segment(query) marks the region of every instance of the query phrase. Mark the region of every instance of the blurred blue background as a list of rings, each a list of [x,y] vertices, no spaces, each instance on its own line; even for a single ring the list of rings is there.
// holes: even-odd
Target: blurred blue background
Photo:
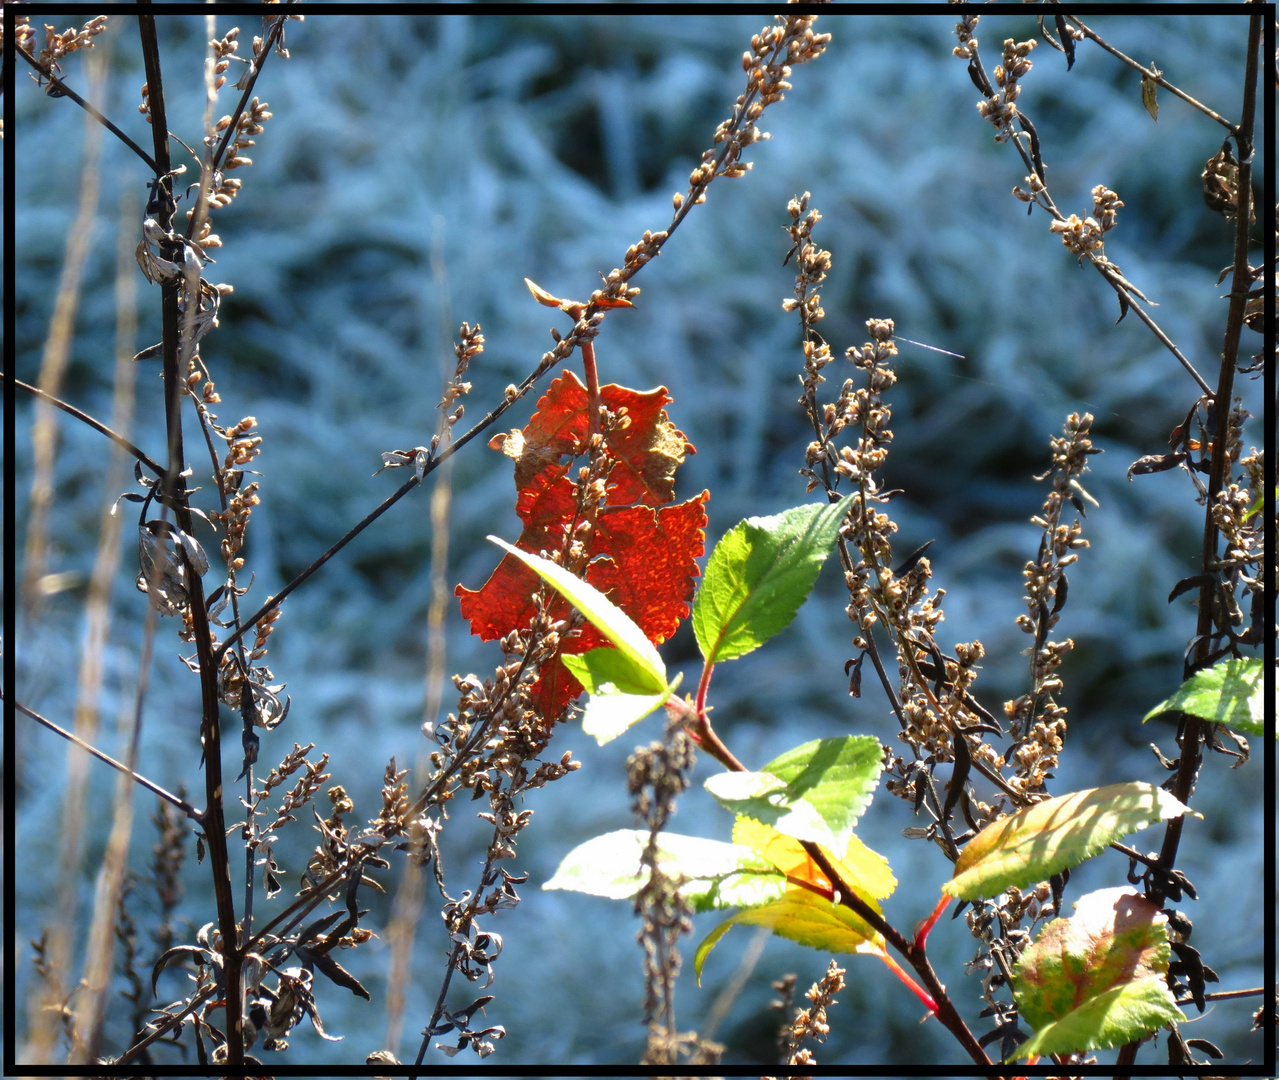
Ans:
[[[896,437],[884,472],[902,556],[930,538],[934,584],[947,590],[941,646],[980,638],[988,651],[977,695],[992,712],[1027,688],[1021,568],[1034,555],[1049,441],[1072,410],[1095,414],[1088,539],[1058,632],[1078,644],[1063,670],[1072,726],[1054,790],[1164,777],[1147,744],[1175,757],[1171,727],[1139,718],[1176,688],[1195,617],[1187,598],[1166,605],[1171,586],[1197,569],[1202,512],[1183,473],[1125,479],[1131,461],[1159,451],[1198,395],[1193,382],[1132,314],[1119,325],[1113,292],[1009,193],[1026,172],[1011,146],[996,145],[962,61],[952,57],[954,16],[827,16],[818,23],[834,40],[760,124],[774,137],[749,149],[752,174],[718,183],[634,283],[644,290],[635,310],[610,314],[597,345],[603,378],[634,387],[668,386],[671,417],[698,449],[679,472],[679,499],[710,488],[708,546],[738,520],[805,502],[798,323],[780,309],[794,282],[786,266],[786,201],[807,190],[824,216],[815,238],[833,253],[822,330],[836,354],[865,340],[867,317],[893,317],[900,333],[964,358],[903,346],[891,400]],[[552,346],[547,328],[568,322],[530,300],[524,276],[557,295],[584,298],[646,228],[657,230],[744,83],[739,60],[762,16],[522,13],[397,18],[318,15],[288,26],[289,61],[272,56],[255,91],[272,109],[235,203],[213,217],[224,244],[205,277],[235,286],[201,352],[218,385],[222,424],[252,414],[263,438],[261,496],[245,551],[261,603],[404,480],[402,471],[372,478],[381,452],[428,443],[458,323],[482,323],[488,348],[471,369],[467,421],[477,419]],[[1038,126],[1050,188],[1064,213],[1090,214],[1093,185],[1112,187],[1125,202],[1106,252],[1154,302],[1153,316],[1212,383],[1220,351],[1232,226],[1203,206],[1198,177],[1224,131],[1165,93],[1156,125],[1142,108],[1137,74],[1085,42],[1074,67],[1041,42],[1019,104]],[[624,1064],[643,1053],[641,964],[630,905],[539,888],[574,844],[631,823],[623,761],[660,731],[656,719],[603,749],[566,724],[550,749],[573,752],[584,768],[529,800],[536,815],[509,870],[531,874],[519,907],[483,923],[506,938],[486,1020],[508,1028],[493,1063]],[[268,662],[294,699],[288,723],[262,739],[263,772],[296,742],[316,742],[363,817],[375,814],[386,760],[409,766],[420,751],[430,556],[429,491],[407,498],[285,603]],[[858,732],[893,741],[897,726],[870,677],[862,700],[850,700],[842,665],[852,654],[845,593],[832,561],[794,625],[767,648],[718,670],[711,690],[717,724],[739,758],[754,766],[807,739]],[[1208,755],[1178,862],[1199,888],[1194,940],[1227,988],[1261,985],[1261,767]],[[17,374],[35,382],[79,185],[85,120],[71,103],[43,98],[20,70],[14,103]],[[85,588],[103,505],[106,444],[62,416],[49,566],[68,585],[16,639],[17,699],[64,724],[72,717]],[[119,198],[131,193],[128,236],[139,236],[144,167],[108,135],[96,222],[63,397],[105,419],[110,412]],[[879,963],[843,956],[850,977],[818,1061],[885,1068],[961,1060],[958,1048]],[[1098,33],[1228,117],[1239,109],[1246,21],[1222,15],[1094,16]],[[15,766],[18,943],[49,924],[66,744],[21,722]],[[447,583],[479,587],[498,560],[484,534],[518,535],[510,462],[478,441],[455,458]],[[152,667],[141,771],[198,792],[198,693],[166,620]],[[320,980],[319,1006],[336,1043],[321,1043],[304,1021],[280,1063],[358,1062],[385,1043],[386,940],[341,957],[374,994],[370,1004]],[[725,1062],[766,1065],[777,1029],[770,982],[795,971],[800,993],[826,970],[827,956],[771,939],[715,1037],[727,1043]],[[931,910],[947,867],[933,847],[902,840],[910,808],[882,792],[865,817],[861,835],[890,859],[901,884],[885,911],[904,929]],[[194,146],[201,137],[203,18],[159,16],[171,130]],[[128,549],[117,579],[102,715],[105,726],[133,697],[144,608]],[[111,51],[103,110],[149,147],[136,107],[142,77],[134,22],[120,17],[97,49]],[[411,1060],[443,973],[438,905],[427,896],[398,1055]],[[679,993],[679,1029],[700,1028],[754,932],[738,928],[693,986],[691,948],[719,920],[699,915]],[[1232,1061],[1262,1056],[1246,1001],[1216,1004],[1185,1033],[1214,1040]],[[932,935],[938,969],[978,1032],[978,983],[961,972],[975,945],[957,920]],[[443,850],[452,893],[471,888],[486,834],[464,806],[452,815]],[[673,827],[727,840],[732,822],[699,786],[713,767],[703,758]],[[159,365],[140,365],[135,441],[158,457],[163,443]],[[473,637],[449,602],[447,671],[488,675],[499,654]],[[983,18],[977,31],[988,72],[1006,39],[1037,36],[1031,13]],[[31,469],[29,400],[17,400],[17,536],[24,535]],[[89,866],[101,857],[114,778],[95,770]],[[1067,896],[1124,882],[1123,859],[1111,855],[1077,871]],[[190,866],[184,914],[195,928],[213,918],[204,867]],[[305,824],[278,849],[288,895],[313,841]],[[158,293],[143,284],[137,350],[160,339]],[[691,686],[699,664],[686,627],[662,651]],[[366,889],[372,929],[385,925],[390,904]],[[133,855],[142,870],[154,837],[137,821]],[[498,426],[523,426],[537,399],[530,394]],[[71,86],[84,87],[84,53],[63,65]],[[31,977],[30,952],[19,948],[17,1001]],[[824,388],[833,399],[846,372],[837,361]],[[235,738],[228,739],[228,776],[240,771]],[[241,20],[244,55],[258,20]],[[1138,1061],[1165,1061],[1162,1040]],[[1258,186],[1272,149],[1259,147]],[[233,108],[229,84],[214,115]]]

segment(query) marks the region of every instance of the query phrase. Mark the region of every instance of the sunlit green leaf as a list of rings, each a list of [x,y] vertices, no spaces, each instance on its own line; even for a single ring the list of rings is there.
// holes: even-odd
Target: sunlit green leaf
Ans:
[[[778,756],[756,772],[729,772],[717,774],[706,781],[706,787],[726,808],[765,823],[787,835],[820,843],[837,852],[843,850],[859,817],[870,802],[882,768],[883,750],[873,736],[847,736],[811,741]]]
[[[740,911],[718,926],[698,945],[693,959],[699,985],[705,959],[718,942],[734,925],[745,924],[768,927],[777,935],[823,952],[884,954],[884,939],[850,909],[802,889],[791,889],[782,897],[770,903]],[[881,910],[878,904],[868,901],[877,914]]]
[[[764,904],[783,895],[787,887],[784,876],[757,852],[740,845],[670,833],[659,834],[658,865],[667,876],[685,879],[679,890],[696,912]],[[638,892],[645,879],[640,860],[649,838],[648,830],[619,830],[592,839],[571,850],[543,888],[570,890],[613,899],[629,899]]]
[[[791,878],[806,881],[828,889],[834,886],[808,854],[800,841],[754,819],[739,815],[733,829],[733,843],[748,847],[763,855],[769,862]],[[824,851],[845,885],[869,902],[886,898],[894,891],[897,882],[886,859],[868,847],[853,833],[839,858],[823,846]]]
[[[1179,711],[1253,735],[1264,734],[1265,697],[1264,686],[1264,662],[1259,659],[1229,659],[1197,672],[1185,681],[1176,693],[1146,714],[1144,722],[1169,711]]]
[[[814,504],[793,508],[775,516],[746,519],[729,531],[713,549],[693,606],[693,627],[704,658],[711,664],[739,657],[751,651],[788,626],[813,587],[821,567],[831,550],[855,493],[833,504]]]
[[[662,706],[670,698],[667,692],[655,695],[636,695],[602,692],[590,695],[585,706],[582,719],[583,731],[594,738],[599,745],[605,745]]]
[[[583,730],[603,745],[622,734],[629,728],[663,705],[681,680],[681,674],[659,693],[646,693],[648,671],[637,667],[631,659],[616,649],[598,648],[579,655],[562,654],[561,659],[565,666],[583,685],[590,695],[583,713]]]
[[[664,663],[656,649],[637,624],[593,586],[569,573],[553,562],[517,548],[494,536],[488,536],[490,540],[526,564],[567,599],[582,615],[614,644],[626,663],[624,679],[636,691],[655,695],[663,692],[667,685]]]

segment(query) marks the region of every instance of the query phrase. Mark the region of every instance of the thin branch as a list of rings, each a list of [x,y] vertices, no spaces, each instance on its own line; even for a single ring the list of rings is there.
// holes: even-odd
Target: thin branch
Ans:
[[[852,889],[843,879],[819,845],[810,841],[801,841],[804,850],[838,891],[840,904],[850,909],[875,930],[906,960],[921,978],[937,1006],[936,1017],[955,1037],[977,1064],[985,1066],[991,1064],[987,1055],[952,1003],[945,987],[930,964],[922,947],[917,947],[909,941],[858,895]]]
[[[1211,394],[1211,387],[1195,369],[1189,360],[1141,307],[1130,291],[1133,287],[1110,265],[1103,265],[1090,255],[1090,262],[1112,287],[1125,305],[1137,313],[1138,317],[1176,358],[1205,394]],[[1035,204],[1046,210],[1057,222],[1067,220],[1055,204],[1032,156],[1023,144],[1022,138],[1027,132],[1015,132],[1010,121],[1007,126],[1011,141],[1018,151],[1026,168],[1037,175],[1043,185],[1036,193]],[[995,95],[981,61],[980,55],[974,46],[970,64],[977,77],[983,82],[990,97]],[[1026,120],[1025,114],[1018,108],[1015,114]]]
[[[195,994],[181,1011],[175,1014],[165,1013],[162,1020],[154,1021],[156,1029],[126,1049],[118,1058],[114,1059],[113,1064],[123,1064],[140,1054],[153,1043],[162,1038],[176,1027],[180,1029],[181,1021],[194,1012],[217,992],[219,986],[215,983],[207,986]]]
[[[1216,1001],[1240,999],[1262,996],[1268,992],[1268,988],[1263,986],[1245,989],[1207,993],[1203,995],[1203,1001]],[[1193,998],[1188,996],[1184,999],[1179,999],[1177,1005],[1184,1005],[1194,1002]]]
[[[226,1041],[227,1064],[235,1068],[244,1058],[243,951],[240,947],[225,825],[217,667],[213,653],[207,606],[202,588],[194,587],[188,593],[192,636],[196,644],[201,688],[201,737],[206,791],[205,832],[219,925],[223,940],[223,971],[227,1024]],[[179,316],[179,282],[162,285],[165,411],[167,436],[167,469],[160,483],[166,496],[171,499],[179,528],[190,535],[193,530],[184,475],[181,404],[187,386],[185,374],[178,371],[182,337]],[[176,205],[171,192],[171,158],[155,15],[145,12],[138,14],[141,49],[146,74],[156,166],[157,224],[169,234]],[[200,580],[184,550],[189,582]]]
[[[231,141],[238,133],[238,121],[248,103],[262,68],[283,33],[283,28],[288,18],[287,14],[276,17],[263,43],[261,51],[256,60],[250,62],[250,68],[242,94],[218,145],[211,158],[211,166],[213,170],[217,169]],[[189,240],[194,236],[195,221],[193,216],[186,235]]]
[[[110,131],[145,162],[152,173],[157,175],[158,171],[155,161],[134,141],[58,77],[43,67],[20,46],[15,50],[50,83],[57,93],[48,96],[69,98],[84,109]]]
[[[1127,305],[1173,355],[1205,394],[1212,394],[1211,386],[1197,371],[1189,360],[1139,304],[1112,266],[1103,266],[1094,260],[1090,260],[1105,279]],[[1060,220],[1064,220],[1056,210],[1055,215]]]
[[[1196,666],[1204,662],[1209,651],[1214,599],[1212,592],[1218,578],[1214,571],[1220,534],[1211,512],[1225,483],[1229,455],[1227,440],[1237,356],[1249,290],[1248,250],[1253,209],[1252,176],[1253,136],[1263,12],[1251,15],[1240,127],[1237,136],[1240,151],[1237,178],[1238,191],[1235,224],[1234,270],[1216,393],[1217,428],[1212,449],[1201,558],[1206,581],[1200,594],[1197,627]],[[1179,742],[1182,750],[1171,793],[1188,805],[1202,756],[1200,745],[1203,721],[1183,712]],[[1159,860],[1163,870],[1173,869],[1185,816],[1168,821]]]
[[[63,728],[15,700],[14,708],[118,771],[128,776],[160,798],[170,803],[198,824],[204,825],[203,816],[193,805],[180,798],[81,739],[73,733]],[[4,700],[4,692],[0,689],[0,700]]]
[[[1125,64],[1140,72],[1143,77],[1150,80],[1223,126],[1237,137],[1242,129],[1225,118],[1163,78],[1161,73],[1155,68],[1148,69],[1109,44],[1076,17],[1068,14],[1066,18],[1076,25],[1088,38]]]
[[[158,477],[164,476],[165,469],[127,439],[93,417],[61,399],[19,379],[12,378],[14,386],[64,411],[109,438],[153,472]],[[7,378],[6,373],[0,370],[0,379]]]

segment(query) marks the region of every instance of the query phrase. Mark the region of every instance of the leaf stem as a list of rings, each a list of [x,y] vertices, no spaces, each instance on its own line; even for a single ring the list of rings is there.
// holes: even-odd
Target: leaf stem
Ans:
[[[937,1015],[938,1007],[936,1002],[886,951],[878,955],[882,960],[897,977],[912,990],[932,1015]]]
[[[669,713],[679,716],[700,747],[731,771],[738,772],[748,771],[745,766],[737,759],[713,730],[706,711],[684,698],[673,696],[665,703]]]
[[[981,1066],[989,1066],[990,1060],[985,1051],[959,1014],[926,956],[925,951],[910,942],[853,890],[836,869],[821,846],[811,841],[801,841],[801,845],[823,874],[840,894],[839,902],[853,911],[884,938],[887,943],[908,961],[927,986],[930,998],[934,1001],[933,1013],[942,1025],[954,1035],[975,1063]]]
[[[711,661],[706,661],[698,683],[696,702],[696,708],[699,716],[706,715],[706,701],[710,680],[714,665]]]
[[[950,902],[951,896],[944,894],[931,914],[917,926],[914,945],[917,950],[923,951],[925,946],[926,938]]]

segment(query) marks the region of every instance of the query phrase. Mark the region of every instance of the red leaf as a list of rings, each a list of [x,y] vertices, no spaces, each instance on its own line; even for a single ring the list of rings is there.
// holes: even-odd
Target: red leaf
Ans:
[[[706,492],[680,505],[665,506],[674,496],[674,471],[694,449],[662,409],[670,400],[664,387],[644,393],[609,383],[600,389],[601,401],[624,421],[605,434],[605,449],[613,461],[605,480],[605,505],[599,510],[591,535],[586,578],[630,616],[653,642],[665,641],[688,614],[704,540]],[[590,428],[586,387],[567,370],[549,386],[526,428],[495,437],[489,445],[515,459],[516,509],[525,527],[515,546],[535,553],[560,551],[570,530],[580,524],[574,482],[568,478],[575,458],[584,453]],[[542,585],[534,572],[508,554],[479,591],[457,587],[461,610],[474,632],[489,641],[530,625],[537,609],[532,600]],[[554,659],[543,664],[530,704],[545,716],[555,716],[583,687]],[[588,624],[561,639],[560,653],[574,654],[610,644]],[[560,619],[570,608],[558,595],[550,602],[550,615]]]

